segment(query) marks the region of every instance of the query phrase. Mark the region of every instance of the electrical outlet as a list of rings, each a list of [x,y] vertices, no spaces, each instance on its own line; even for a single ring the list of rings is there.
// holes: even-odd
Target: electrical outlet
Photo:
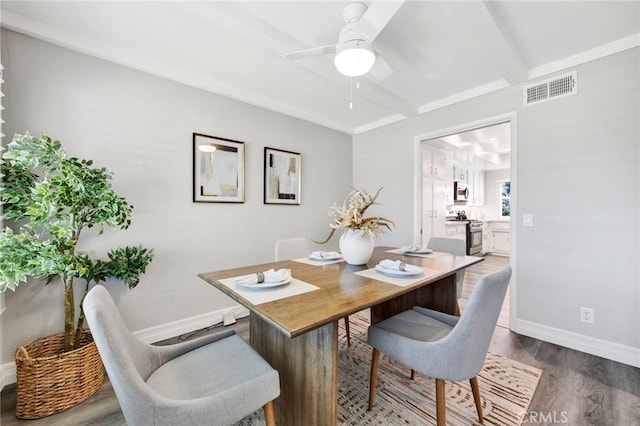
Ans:
[[[533,215],[531,214],[524,214],[523,217],[523,226],[528,227],[533,227]]]
[[[594,310],[590,308],[581,307],[580,310],[580,321],[592,324],[594,323]]]

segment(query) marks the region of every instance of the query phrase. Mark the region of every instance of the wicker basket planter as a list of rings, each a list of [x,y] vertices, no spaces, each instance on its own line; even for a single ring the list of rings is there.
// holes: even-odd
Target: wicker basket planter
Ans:
[[[18,348],[15,354],[17,384],[15,416],[19,419],[35,419],[52,415],[72,407],[84,401],[96,392],[104,381],[104,368],[96,346],[89,331],[85,331],[80,348],[64,353],[64,334],[61,333],[37,339],[25,346]]]

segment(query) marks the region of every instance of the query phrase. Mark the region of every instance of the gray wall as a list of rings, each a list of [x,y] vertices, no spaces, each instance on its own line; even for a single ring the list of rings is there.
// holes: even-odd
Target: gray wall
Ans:
[[[640,366],[640,339],[639,214],[640,77],[638,65],[640,49],[636,48],[578,66],[578,91],[576,95],[524,108],[522,104],[522,86],[514,86],[359,135],[354,137],[354,185],[369,187],[384,186],[388,198],[380,211],[395,220],[398,230],[385,236],[382,242],[397,245],[413,241],[414,183],[414,137],[513,112],[517,113],[517,185],[515,199],[519,215],[512,224],[517,229],[516,263],[517,329],[521,332],[587,351],[614,356]],[[594,308],[595,325],[579,322],[580,306]],[[522,228],[520,216],[525,213],[533,214],[534,228]]]
[[[350,136],[68,50],[14,32],[2,30],[2,62],[5,67],[4,130],[8,139],[16,132],[46,133],[62,141],[70,155],[93,159],[98,166],[105,166],[115,172],[115,187],[134,207],[132,226],[126,231],[108,231],[97,239],[87,232],[82,243],[84,250],[100,255],[120,245],[140,243],[155,250],[156,257],[138,287],[131,292],[118,282],[108,284],[130,328],[138,330],[226,308],[235,303],[197,277],[197,273],[273,260],[274,240],[296,236],[319,239],[325,237],[329,229],[328,207],[336,202],[341,203],[352,182],[352,148]],[[246,145],[246,202],[242,204],[192,203],[192,131],[243,141]],[[15,348],[35,338],[62,330],[62,294],[60,284],[31,283],[6,294],[2,363],[12,362]],[[302,206],[263,205],[263,150],[266,146],[302,153]]]

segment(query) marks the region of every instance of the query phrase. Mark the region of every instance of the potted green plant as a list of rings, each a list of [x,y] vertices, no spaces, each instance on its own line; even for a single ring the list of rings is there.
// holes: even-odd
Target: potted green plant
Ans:
[[[44,279],[48,283],[59,278],[62,284],[64,311],[64,332],[37,340],[16,350],[17,388],[16,416],[23,418],[39,418],[76,405],[94,393],[102,383],[104,372],[101,362],[79,360],[77,351],[83,351],[100,360],[90,335],[84,328],[84,314],[81,301],[75,301],[74,285],[83,284],[83,298],[93,284],[113,278],[121,281],[133,289],[153,257],[153,250],[139,246],[129,246],[108,251],[106,259],[93,259],[87,254],[77,250],[78,242],[84,230],[95,227],[101,235],[106,227],[125,229],[130,225],[131,205],[114,191],[111,172],[105,168],[95,168],[90,160],[68,158],[59,140],[52,140],[49,136],[33,137],[27,133],[23,135],[16,134],[1,157],[2,184],[0,188],[0,199],[3,207],[2,218],[12,225],[0,231],[0,291],[12,290],[29,279]],[[92,366],[91,371],[65,371],[61,361],[67,357],[74,360],[72,368],[80,370]],[[66,392],[62,389],[63,382],[83,389]],[[50,359],[52,365],[39,365],[43,359]],[[70,380],[72,376],[87,378]]]

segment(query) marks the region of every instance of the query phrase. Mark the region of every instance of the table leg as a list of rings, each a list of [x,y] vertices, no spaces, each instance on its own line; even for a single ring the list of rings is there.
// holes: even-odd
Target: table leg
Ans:
[[[450,314],[455,315],[457,303],[456,286],[456,275],[453,274],[390,300],[371,307],[371,323],[376,324],[392,316],[407,310],[415,306],[420,306]]]
[[[290,425],[316,425],[321,426],[337,424],[338,354],[338,327],[337,321],[290,339],[257,315],[252,314],[250,320],[250,343],[273,368],[279,371],[281,394],[274,402],[277,424],[281,426]]]

